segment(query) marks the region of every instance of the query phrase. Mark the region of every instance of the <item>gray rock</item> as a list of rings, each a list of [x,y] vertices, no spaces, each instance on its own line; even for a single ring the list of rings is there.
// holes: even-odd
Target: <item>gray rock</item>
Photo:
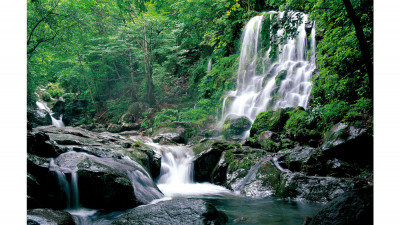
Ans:
[[[53,106],[52,109],[51,109],[54,114],[53,115],[54,118],[59,119],[61,114],[62,115],[65,111],[65,106],[66,104],[63,98],[61,96]]]
[[[335,199],[325,205],[312,219],[308,225],[318,225],[322,224],[327,225],[364,225],[373,224],[373,192],[372,187],[366,187],[368,188],[359,189],[348,192],[341,195]]]
[[[212,205],[202,200],[194,199],[174,199],[169,201],[165,201],[154,204],[138,207],[123,215],[113,222],[112,225],[125,224],[183,224],[226,224],[228,217],[223,212],[219,211]]]
[[[359,163],[365,165],[372,165],[373,159],[373,140],[372,136],[368,134],[366,129],[356,128],[347,124],[343,123],[338,123],[331,128],[325,135],[321,148],[325,157],[331,159],[336,158],[348,162],[354,162]]]
[[[162,127],[164,128],[160,128],[154,135],[153,140],[155,142],[160,142],[169,143],[167,142],[174,143],[184,143],[185,141],[185,128],[181,127],[174,128],[168,127]]]
[[[281,189],[279,190],[282,197],[290,197],[295,198],[304,199],[315,202],[327,202],[339,196],[340,195],[353,189],[354,184],[352,182],[342,178],[327,177],[309,176],[295,172],[297,173],[283,173],[281,177]]]
[[[55,210],[49,209],[32,209],[27,211],[27,224],[32,224],[32,225],[36,224],[57,225],[75,225],[75,223],[73,217],[70,213],[62,211]]]
[[[224,171],[218,171],[217,164],[220,169],[226,169],[225,166],[219,164],[223,152],[236,147],[228,142],[212,140],[207,140],[207,141],[199,144],[194,147],[195,151],[195,159],[193,163],[194,165],[194,177],[196,181],[206,181],[211,182],[212,179],[219,179],[218,183],[224,183],[224,180],[220,179],[224,177],[221,173]]]

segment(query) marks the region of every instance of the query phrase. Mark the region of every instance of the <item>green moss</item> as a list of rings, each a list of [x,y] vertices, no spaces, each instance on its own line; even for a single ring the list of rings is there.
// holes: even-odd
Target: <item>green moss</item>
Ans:
[[[287,180],[288,179],[282,178],[283,174],[282,176],[281,174],[281,181],[279,185],[275,185],[276,195],[280,197],[286,198],[291,197],[295,197],[297,193],[296,192],[296,186],[293,184],[287,186],[286,184]]]
[[[280,171],[269,161],[262,165],[257,172],[257,176],[256,174],[257,179],[261,180],[263,186],[267,186],[276,187],[276,185],[279,185],[280,179]]]
[[[230,116],[228,116],[225,121],[223,125],[222,130],[223,139],[226,140],[230,140],[233,136],[240,135],[241,135],[247,130],[251,127],[251,121],[244,117],[234,118],[233,118]]]
[[[278,109],[277,111],[267,110],[269,111],[262,112],[259,114],[257,116],[251,127],[250,132],[250,137],[253,137],[260,134],[264,131],[270,130],[271,131],[277,132],[281,132],[286,122],[289,117],[287,113],[287,109]]]
[[[280,87],[281,81],[285,79],[287,75],[287,70],[281,70],[275,78],[275,82],[277,87]]]

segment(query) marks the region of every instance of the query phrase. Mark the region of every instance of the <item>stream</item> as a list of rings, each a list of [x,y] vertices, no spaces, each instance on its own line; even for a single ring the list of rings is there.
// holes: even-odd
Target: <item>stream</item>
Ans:
[[[163,192],[164,197],[152,201],[148,204],[156,204],[161,201],[177,198],[202,199],[212,204],[219,210],[223,211],[229,218],[228,224],[269,224],[296,225],[301,224],[305,217],[311,217],[315,215],[322,205],[303,201],[286,200],[269,196],[265,198],[254,198],[242,196],[236,192],[229,190],[224,187],[205,182],[200,183],[193,181],[194,173],[193,166],[194,154],[190,147],[183,145],[161,145],[153,142],[149,139],[142,140],[146,145],[150,147],[156,152],[162,155],[160,176],[156,180],[157,187]],[[72,214],[77,224],[99,224],[103,225],[110,224],[117,218],[130,210],[122,211],[113,211],[97,210],[84,208],[79,206],[79,196],[75,196],[78,192],[75,188],[77,180],[71,178],[67,180],[63,174],[59,171],[59,183],[63,188],[71,198],[71,203],[66,211]],[[135,135],[130,138],[136,140]],[[128,174],[136,171],[127,171]]]

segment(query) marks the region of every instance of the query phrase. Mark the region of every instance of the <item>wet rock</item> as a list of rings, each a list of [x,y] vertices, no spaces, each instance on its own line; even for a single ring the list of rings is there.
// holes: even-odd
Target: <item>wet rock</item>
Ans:
[[[70,175],[73,171],[77,171],[78,183],[80,200],[80,204],[85,207],[91,208],[112,209],[111,210],[132,208],[140,204],[146,204],[155,199],[161,198],[162,195],[147,172],[137,163],[129,159],[105,158],[101,158],[82,153],[78,153],[72,151],[61,155],[55,159],[55,167],[51,170],[58,170]]]
[[[194,147],[195,154],[194,167],[194,177],[196,181],[212,181],[213,174],[218,177],[217,173],[222,173],[222,171],[216,172],[216,167],[219,163],[223,152],[232,149],[236,148],[236,146],[228,142],[219,141],[213,140],[207,140],[207,141],[199,144]],[[225,166],[221,165],[221,169]],[[221,179],[219,182],[223,182]]]
[[[244,116],[240,116],[232,114],[227,116],[224,122],[222,130],[222,134],[225,139],[225,140],[242,139],[241,137],[246,131],[250,129],[251,125],[251,121],[246,117]]]
[[[258,136],[257,140],[257,144],[263,149],[268,150],[266,151],[276,152],[279,150],[280,144],[281,143],[279,143],[281,139],[279,135],[277,133],[270,131],[264,131]]]
[[[28,180],[29,184],[28,193],[28,204],[32,207],[66,208],[66,195],[60,191],[56,171],[64,172],[67,177],[71,177],[71,171],[77,171],[78,183],[82,198],[82,205],[91,208],[121,208],[125,209],[140,204],[145,204],[163,195],[152,181],[160,174],[161,162],[161,156],[142,143],[120,135],[106,132],[100,133],[91,132],[77,127],[65,127],[59,128],[52,126],[34,128],[27,137],[37,142],[30,141],[32,149],[28,150]],[[33,154],[41,155],[45,157],[56,157],[54,169],[49,167],[49,160]],[[43,154],[41,146],[53,147],[59,151]],[[60,203],[60,206],[53,206],[50,202]],[[40,137],[35,139],[35,133]]]
[[[283,156],[279,157],[279,161],[280,160],[284,162],[284,167],[292,171],[299,172],[303,172],[307,175],[326,175],[327,173],[325,166],[325,160],[321,151],[321,150],[315,148],[309,147],[298,146],[286,153],[283,153]]]
[[[65,110],[65,106],[66,104],[63,98],[61,96],[53,106],[52,109],[51,109],[54,114],[53,113],[54,118],[60,119],[60,115],[64,114]]]
[[[372,187],[366,187],[368,188],[359,189],[348,192],[341,195],[335,199],[325,205],[312,219],[309,225],[318,225],[322,224],[329,225],[349,225],[360,224],[364,225],[373,224],[373,192]]]
[[[336,158],[343,161],[349,162],[353,162],[358,163],[362,165],[372,165],[373,159],[373,138],[368,134],[366,129],[356,128],[347,124],[343,123],[338,123],[331,128],[325,135],[321,148],[325,157],[331,159]]]
[[[27,224],[47,224],[68,225],[75,225],[75,223],[73,217],[70,213],[62,211],[55,210],[49,209],[32,209],[27,211]]]
[[[281,177],[280,186],[278,190],[277,194],[282,197],[287,197],[304,199],[315,202],[327,202],[335,198],[344,193],[353,189],[354,184],[350,181],[342,178],[327,177],[307,176],[303,174],[295,172],[297,173],[283,173]]]
[[[31,127],[32,126],[33,127],[51,125],[52,123],[52,121],[50,115],[44,110],[39,109],[36,105],[32,106],[28,106],[27,109],[27,120]]]
[[[107,131],[113,133],[118,133],[124,131],[124,129],[122,125],[116,124],[109,124],[107,128]]]
[[[227,224],[228,218],[223,212],[219,211],[212,205],[202,200],[194,199],[175,199],[173,200],[161,202],[136,208],[125,214],[120,217],[112,223],[113,225],[124,224],[190,224]]]
[[[165,127],[161,128],[156,132],[154,136],[153,141],[157,143],[162,141],[165,143],[169,143],[167,142],[174,143],[185,143],[185,128],[181,127],[174,128],[168,127]]]
[[[62,149],[57,148],[46,133],[39,131],[28,131],[27,136],[27,144],[28,150],[27,148],[28,153],[34,154],[38,156],[45,157],[55,157],[64,152]]]
[[[66,205],[64,204],[66,201],[58,183],[57,175],[53,172],[49,170],[49,161],[45,158],[39,157],[28,153],[27,164],[27,196],[28,194],[27,207],[28,209],[37,208],[51,208],[60,209],[65,208]]]

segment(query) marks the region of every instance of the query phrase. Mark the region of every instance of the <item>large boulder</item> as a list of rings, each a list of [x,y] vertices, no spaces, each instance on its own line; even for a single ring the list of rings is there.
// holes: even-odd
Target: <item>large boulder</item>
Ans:
[[[278,159],[283,162],[282,166],[292,171],[305,173],[307,175],[320,175],[322,176],[327,174],[325,163],[326,163],[321,150],[311,147],[297,146],[289,151],[282,153],[278,154]]]
[[[62,191],[58,183],[57,176],[55,172],[49,170],[49,160],[45,158],[39,157],[28,153],[27,164],[27,209],[40,208],[47,208],[62,209],[66,207],[66,200]]]
[[[170,127],[164,127],[157,130],[157,132],[152,136],[154,137],[153,140],[154,142],[167,143],[184,143],[185,141],[185,128],[181,127],[174,128]]]
[[[43,126],[47,125],[51,125],[52,123],[51,117],[47,111],[43,109],[38,108],[37,105],[32,106],[28,105],[27,110],[27,118],[28,124],[32,127]]]
[[[230,149],[234,149],[237,147],[235,144],[223,141],[207,140],[193,147],[195,152],[194,169],[194,177],[196,181],[206,181],[211,182],[213,178],[213,173],[220,173],[215,169],[219,162],[223,152]],[[223,182],[222,180],[219,181]]]
[[[330,128],[330,130],[326,133],[322,144],[320,148],[323,150],[325,156],[331,158],[337,158],[345,161],[352,162],[356,162],[364,164],[372,165],[373,159],[373,140],[372,136],[368,134],[366,129],[353,127],[345,123],[338,123]]]
[[[222,134],[225,140],[240,140],[245,133],[245,132],[249,130],[251,126],[251,122],[248,118],[244,116],[240,116],[232,114],[227,116],[224,122],[222,130]]]
[[[280,184],[277,191],[277,196],[285,197],[305,199],[309,201],[318,202],[327,202],[335,198],[344,193],[353,189],[354,185],[351,181],[342,178],[326,177],[311,176],[307,176],[301,173],[296,172],[294,173],[282,173],[280,180]]]
[[[373,192],[372,187],[367,187],[360,189],[355,190],[343,194],[338,197],[325,205],[312,219],[308,225],[318,225],[322,224],[327,225],[364,225],[373,224]]]
[[[75,223],[73,217],[70,213],[63,211],[48,209],[43,209],[40,208],[36,209],[31,209],[27,211],[27,225],[47,224],[68,225],[75,225]]]
[[[140,224],[179,224],[227,224],[228,218],[223,212],[219,211],[211,204],[199,199],[172,199],[174,200],[165,201],[136,208],[125,214],[120,217],[112,223],[113,225]]]
[[[161,156],[150,148],[139,142],[117,134],[107,133],[96,133],[74,127],[65,127],[59,128],[52,126],[34,128],[28,135],[28,142],[32,143],[28,148],[28,208],[34,208],[41,207],[66,208],[68,197],[62,190],[59,184],[60,178],[65,177],[70,182],[70,177],[77,177],[82,206],[92,208],[115,209],[126,209],[141,204],[146,204],[163,196],[156,186],[153,181],[160,173],[161,163]],[[47,159],[41,157],[56,157],[53,164]],[[58,205],[50,204],[51,202],[58,203]]]
[[[65,111],[65,106],[66,104],[63,98],[61,97],[60,97],[53,106],[52,109],[51,109],[54,114],[53,113],[54,118],[60,118],[60,117]]]
[[[102,158],[82,153],[72,151],[63,154],[56,158],[54,162],[55,164],[52,170],[60,171],[71,176],[76,172],[79,192],[79,201],[82,206],[90,208],[113,209],[125,209],[134,207],[140,204],[146,204],[163,196],[156,186],[147,172],[137,163],[129,159],[107,158]]]

